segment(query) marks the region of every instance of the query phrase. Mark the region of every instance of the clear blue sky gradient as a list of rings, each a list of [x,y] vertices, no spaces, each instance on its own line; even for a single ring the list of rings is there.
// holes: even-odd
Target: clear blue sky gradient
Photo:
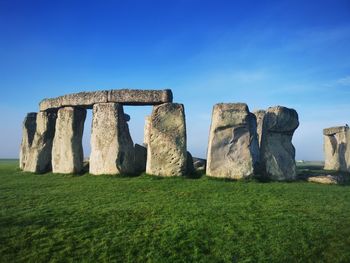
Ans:
[[[293,140],[297,153],[297,159],[323,160],[323,147],[322,128],[350,123],[350,1],[198,1],[194,0],[158,1],[28,1],[2,0],[0,4],[0,86],[1,90],[0,117],[0,158],[17,157],[21,138],[21,126],[25,113],[38,110],[38,104],[41,99],[81,91],[122,88],[156,89],[171,88],[176,102],[184,103],[187,117],[188,147],[194,156],[204,157],[206,153],[212,106],[220,102],[246,102],[252,110],[278,105],[295,108],[299,112],[300,124]],[[126,112],[131,115],[130,127],[134,141],[142,144],[144,117],[151,112],[151,107],[126,107]],[[91,111],[85,124],[84,149],[88,156],[91,119]]]

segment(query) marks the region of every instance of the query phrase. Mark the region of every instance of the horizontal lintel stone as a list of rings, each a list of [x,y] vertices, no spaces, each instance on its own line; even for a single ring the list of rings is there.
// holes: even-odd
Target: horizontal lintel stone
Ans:
[[[94,104],[101,103],[111,102],[118,103],[125,105],[158,105],[163,103],[172,102],[172,91],[168,89],[166,90],[142,90],[122,89],[117,90],[109,90],[90,92],[83,92],[71,94],[64,95],[56,98],[45,99],[41,101],[39,105],[40,111],[44,111],[63,107],[68,106],[87,108],[92,108]]]
[[[344,132],[348,131],[349,127],[345,126],[339,126],[335,127],[332,127],[324,129],[323,130],[323,134],[326,135],[333,135],[337,133]]]

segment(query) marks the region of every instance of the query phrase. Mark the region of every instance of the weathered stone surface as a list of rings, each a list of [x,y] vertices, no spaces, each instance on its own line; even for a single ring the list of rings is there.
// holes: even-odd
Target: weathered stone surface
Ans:
[[[292,137],[299,124],[297,112],[295,110],[280,106],[270,107],[265,114],[263,128],[261,147],[261,155],[262,169],[263,173],[271,179],[280,181],[287,180],[296,180],[295,148],[292,144]]]
[[[52,168],[54,173],[61,173],[65,174],[74,173],[78,173],[82,170],[83,166],[83,157],[82,138],[84,126],[84,122],[86,117],[86,110],[81,108],[73,107],[63,107],[58,110],[58,114],[55,129],[56,129],[53,143],[52,154]]]
[[[39,105],[40,111],[43,111],[55,108],[59,108],[67,106],[72,106],[86,108],[92,108],[93,105],[97,103],[102,103],[107,102],[108,95],[108,91],[97,91],[93,92],[83,92],[71,94],[64,95],[56,98],[46,99],[42,100]]]
[[[135,144],[135,172],[138,174],[142,173],[146,171],[147,155],[147,148],[138,144]]]
[[[149,139],[150,133],[151,117],[152,116],[146,116],[145,120],[144,131],[144,140],[143,144],[147,147]]]
[[[37,113],[28,113],[25,118],[23,122],[22,135],[22,139],[20,148],[19,165],[20,169],[24,169],[26,161],[28,157],[29,151],[33,141],[35,133],[36,127],[36,117]]]
[[[343,126],[341,127],[335,127],[324,129],[324,144],[325,164],[324,169],[328,170],[332,170],[350,172],[350,145],[349,147],[350,139],[350,132],[349,127]]]
[[[68,106],[72,106],[86,108],[92,108],[93,105],[99,103],[104,103],[109,102],[120,103],[124,105],[156,105],[169,102],[172,102],[172,90],[144,90],[122,89],[117,90],[107,90],[91,92],[84,92],[69,94],[55,98],[45,99],[41,101],[39,105],[40,111],[45,111],[50,109],[63,107]]]
[[[27,154],[27,157],[23,169],[25,171],[37,173],[42,173],[47,172],[51,170],[51,156],[53,139],[55,134],[55,126],[57,114],[54,112],[39,112],[36,116],[36,127],[35,132],[32,143]]]
[[[338,126],[336,127],[332,127],[324,129],[323,132],[324,135],[333,135],[337,133],[345,132],[349,130],[349,127],[347,126]]]
[[[207,161],[205,159],[193,157],[193,161],[194,169],[197,171],[205,171],[206,169],[206,165]]]
[[[168,89],[166,90],[142,90],[122,89],[117,90],[110,90],[108,93],[108,102],[112,102],[121,103],[124,105],[155,105],[172,102],[173,97],[172,95],[172,91]]]
[[[257,132],[258,136],[259,146],[261,145],[261,141],[262,131],[264,117],[266,113],[266,111],[264,110],[258,110],[253,112],[256,117],[257,123]]]
[[[93,108],[93,115],[91,141],[90,170],[90,173],[95,175],[106,174],[127,174],[133,172],[134,156],[133,142],[130,135],[128,125],[125,119],[125,115],[121,104],[113,103],[101,103],[99,104],[95,104]]]
[[[338,184],[339,182],[339,180],[337,176],[328,175],[324,175],[322,176],[318,176],[308,177],[307,181],[308,180],[310,182],[325,184]]]
[[[186,163],[187,159],[186,142],[186,131],[184,107],[182,104],[172,103],[166,103],[154,107],[152,113],[150,123],[150,131],[148,145],[146,173],[161,176],[180,176],[186,174]]]
[[[254,115],[250,113],[247,105],[243,103],[221,103],[214,105],[213,109],[209,140],[207,159],[207,168],[206,172],[208,176],[238,179],[249,177],[254,174],[254,169],[259,160],[259,150],[256,129],[256,120]]]

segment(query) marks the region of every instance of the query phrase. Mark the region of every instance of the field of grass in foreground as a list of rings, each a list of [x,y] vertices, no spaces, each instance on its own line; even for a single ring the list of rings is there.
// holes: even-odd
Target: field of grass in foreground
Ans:
[[[98,176],[85,175],[81,176],[69,176],[49,174],[37,175],[19,172],[15,161],[0,161],[0,262],[215,262],[350,262],[350,186],[322,185],[303,182],[285,183],[264,183],[253,181],[235,181],[216,180],[203,177],[199,179],[179,178],[160,178],[143,175],[138,177]]]

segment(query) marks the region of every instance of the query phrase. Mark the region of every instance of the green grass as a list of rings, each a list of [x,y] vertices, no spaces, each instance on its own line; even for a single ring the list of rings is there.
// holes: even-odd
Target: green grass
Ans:
[[[20,172],[15,161],[0,161],[0,262],[215,262],[350,262],[350,186],[324,185],[302,182],[288,183],[216,180],[203,177],[199,179],[179,178],[161,178],[144,175],[138,177],[98,176],[85,175],[81,176],[68,176],[51,174],[37,175]]]

